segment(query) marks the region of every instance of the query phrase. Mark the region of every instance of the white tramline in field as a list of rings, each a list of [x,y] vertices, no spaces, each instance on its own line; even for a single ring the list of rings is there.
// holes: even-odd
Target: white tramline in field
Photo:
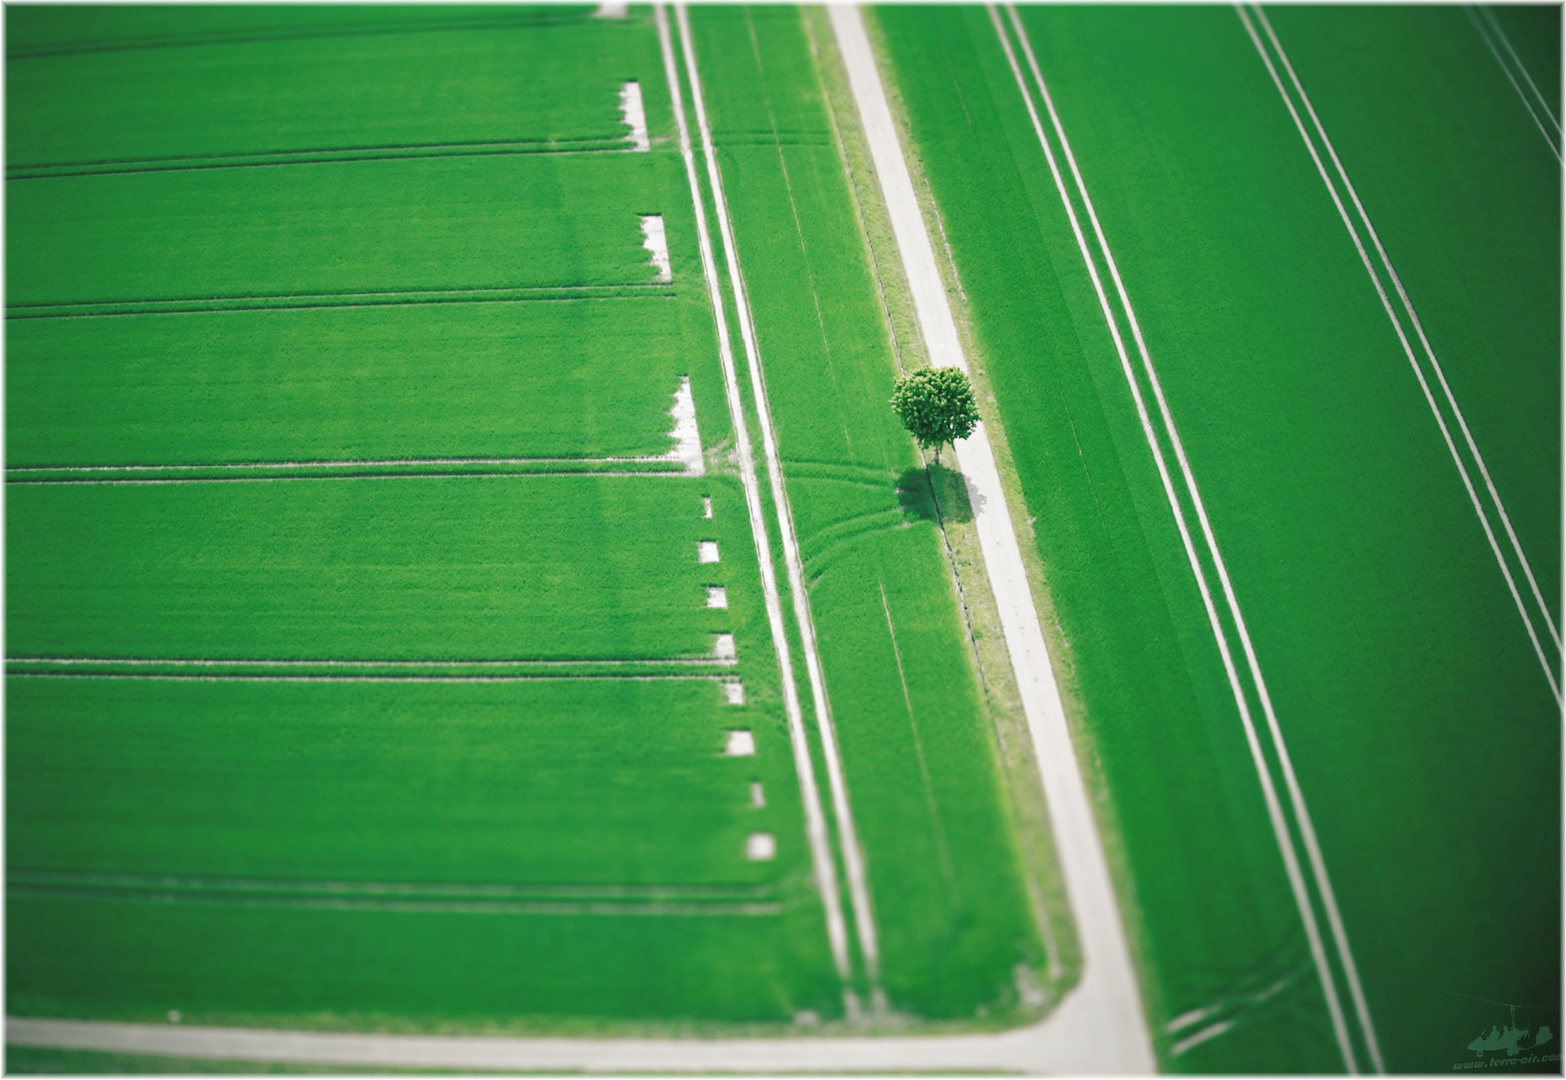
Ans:
[[[775,513],[778,521],[796,623],[801,637],[819,736],[822,742],[834,810],[841,835],[840,843],[861,949],[874,994],[879,998],[879,952],[867,875],[854,823],[809,608],[800,552],[787,499],[756,338],[731,223],[705,108],[687,13],[683,3],[675,9],[709,181],[715,204],[755,401]]]
[[[1235,8],[1300,134],[1365,267],[1414,373],[1459,473],[1557,703],[1563,701],[1560,685],[1470,474],[1389,295],[1297,109],[1243,5]],[[1559,659],[1562,640],[1488,469],[1409,298],[1348,176],[1265,13],[1257,6],[1253,9],[1303,106],[1395,290],[1427,358],[1523,572]]]
[[[1561,128],[1552,110],[1508,40],[1491,10],[1487,7],[1481,8],[1483,15],[1476,14],[1474,6],[1465,5],[1464,9],[1479,35],[1501,68],[1503,73],[1516,92],[1558,162],[1562,160],[1560,145]],[[1502,44],[1539,104],[1540,109],[1535,109],[1534,102],[1517,81],[1512,69],[1492,38],[1492,33]],[[1549,126],[1538,116],[1541,110],[1547,119]]]
[[[837,877],[796,687],[755,469],[716,266],[665,9],[661,3],[654,6],[654,16],[694,212],[699,249],[714,320],[728,407],[735,433],[736,447],[749,519],[757,554],[767,619],[779,665],[786,717],[799,781],[816,884],[825,912],[830,946],[838,975],[846,982],[850,975],[846,924],[839,899]]]
[[[1429,361],[1461,431],[1466,445],[1478,468],[1487,490],[1507,534],[1510,544],[1524,572],[1535,600],[1545,621],[1547,629],[1558,651],[1561,647],[1562,641],[1532,571],[1531,566],[1523,551],[1482,456],[1471,433],[1464,416],[1446,379],[1444,371],[1429,342],[1417,313],[1370,220],[1324,128],[1289,59],[1264,12],[1257,6],[1255,12],[1302,103],[1332,162],[1377,253],[1379,261],[1386,271],[1395,288],[1402,307],[1410,319],[1425,355]],[[1460,459],[1456,458],[1454,448],[1454,457],[1466,480],[1467,474]],[[1345,213],[1343,218],[1351,233],[1355,231]],[[1269,64],[1269,69],[1281,92],[1282,86]],[[1295,112],[1294,117],[1302,135],[1306,136],[1302,125],[1298,125],[1298,116]],[[1319,169],[1328,186],[1332,186],[1323,169]],[[1375,274],[1366,258],[1367,269],[1375,279]],[[1259,43],[1252,31],[1252,43]],[[1363,258],[1364,252],[1363,246],[1357,245]],[[1387,307],[1389,315],[1393,315],[1389,303]],[[1406,350],[1408,341],[1403,337],[1403,342]],[[1441,421],[1440,412],[1436,412],[1437,420]],[[1507,572],[1503,559],[1502,566],[1503,572]],[[1305,140],[1309,146],[1310,141],[1307,135]],[[1337,206],[1342,210],[1342,204],[1338,201]],[[1245,13],[1241,8],[1242,22]],[[1319,168],[1320,164],[1319,156],[1316,160]],[[1408,358],[1413,359],[1410,349]],[[1476,509],[1482,510],[1476,502]],[[1529,618],[1524,611],[1524,619]],[[1499,33],[1498,23],[1495,30]],[[1386,299],[1382,291],[1382,300]],[[1286,92],[1283,97],[1288,100]]]
[[[1479,9],[1492,28],[1496,36],[1502,43],[1507,53],[1511,57],[1549,121],[1559,135],[1561,126],[1552,109],[1513,47],[1509,39],[1490,5],[1484,5]]]
[[[1133,336],[1142,365],[1157,404],[1162,427],[1170,443],[1244,653],[1247,668],[1260,701],[1315,884],[1326,914],[1371,1062],[1376,1071],[1384,1072],[1379,1047],[1319,844],[1233,586],[1138,321],[1029,40],[1014,6],[1006,10],[1051,122]],[[1340,1051],[1350,1073],[1359,1071],[1338,992],[1291,834],[1256,731],[1249,704],[1217,609],[1115,316],[1051,146],[998,14],[991,6],[991,19],[1022,95],[1104,315],[1187,556],[1204,603],[1241,721],[1272,825],[1325,996]]]
[[[1548,101],[1542,93],[1514,48],[1490,5],[1485,5],[1479,8],[1490,25],[1496,37],[1503,45],[1507,53],[1511,58],[1558,136],[1561,132],[1561,125]]]

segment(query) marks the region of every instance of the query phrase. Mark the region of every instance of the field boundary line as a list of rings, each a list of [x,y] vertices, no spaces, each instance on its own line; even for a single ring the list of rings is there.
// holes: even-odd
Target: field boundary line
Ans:
[[[7,312],[76,307],[103,307],[121,304],[166,304],[258,300],[276,300],[394,296],[419,296],[436,293],[544,293],[616,290],[657,290],[666,284],[653,280],[644,282],[594,284],[560,284],[473,286],[422,289],[412,288],[396,289],[332,290],[320,292],[302,292],[219,294],[201,296],[136,298],[120,300],[83,300],[12,302],[7,304]]]
[[[218,33],[182,38],[143,38],[115,42],[99,40],[65,44],[8,54],[6,60],[42,60],[96,53],[140,51],[169,48],[203,48],[291,41],[325,40],[348,37],[381,37],[398,35],[478,31],[555,29],[581,25],[589,16],[557,17],[552,14],[546,18],[540,15],[509,20],[416,24],[386,27],[366,26],[342,26],[301,33],[258,33],[227,35]]]
[[[5,179],[19,181],[255,168],[272,168],[391,161],[436,160],[477,157],[533,157],[636,153],[639,148],[623,146],[624,137],[600,136],[579,140],[602,145],[556,146],[554,140],[435,144],[417,144],[403,147],[318,149],[266,152],[247,155],[195,155],[183,158],[23,165],[7,166]]]
[[[732,666],[738,663],[737,658],[699,657],[652,658],[488,659],[462,660],[440,659],[419,660],[335,659],[288,658],[284,659],[206,658],[173,658],[29,657],[12,655],[5,658],[5,664],[79,666],[258,667],[447,668],[494,667],[641,666],[667,665]]]
[[[1350,236],[1418,381],[1470,499],[1558,705],[1562,702],[1561,688],[1464,461],[1385,288],[1307,130],[1272,61],[1242,4],[1235,4],[1236,11],[1277,88]],[[1264,12],[1255,4],[1254,10],[1309,115],[1408,314],[1487,487],[1559,653],[1560,638],[1531,569],[1467,425],[1409,299],[1339,159]]]
[[[430,882],[354,882],[12,870],[7,875],[7,896],[47,896],[138,903],[185,903],[340,910],[372,910],[430,913],[584,916],[780,916],[785,908],[776,885],[752,887],[509,885]]]
[[[1133,336],[1142,365],[1215,570],[1263,712],[1313,878],[1323,906],[1371,1061],[1377,1072],[1385,1071],[1346,933],[1312,823],[1240,605],[1161,384],[1115,260],[1015,5],[1007,5],[1007,11],[1062,149]],[[1009,57],[1060,194],[1099,297],[1134,398],[1171,507],[1180,529],[1224,662],[1291,885],[1310,944],[1346,1067],[1353,1074],[1357,1065],[1337,991],[1295,851],[1252,720],[1249,707],[1199,560],[1184,522],[1184,511],[1177,498],[1119,331],[1069,197],[1014,57]],[[1010,49],[998,17],[991,8],[992,21],[1009,55]]]
[[[335,683],[484,684],[573,681],[708,681],[720,683],[731,681],[723,676],[694,674],[596,674],[438,675],[407,675],[253,674],[241,673],[224,675],[145,672],[69,671],[7,671],[6,678],[126,680],[225,683]]]
[[[195,153],[136,158],[100,158],[66,161],[11,163],[6,166],[7,173],[37,169],[111,167],[211,161],[219,162],[241,158],[263,158],[307,154],[362,153],[413,151],[424,149],[503,148],[539,145],[559,145],[563,148],[572,148],[566,144],[609,142],[617,145],[626,141],[623,135],[587,135],[546,139],[503,139],[424,143],[390,143],[355,146],[315,147],[255,151],[236,153]]]
[[[568,898],[587,900],[635,899],[640,900],[751,900],[777,898],[780,885],[672,884],[510,883],[475,883],[432,881],[366,881],[236,877],[222,875],[154,874],[23,868],[7,870],[7,883],[77,885],[88,887],[237,892],[270,892],[376,896],[477,897],[509,899]]]
[[[5,484],[21,487],[74,486],[160,485],[214,483],[258,483],[417,480],[441,479],[502,480],[599,477],[612,478],[656,478],[691,479],[698,475],[680,470],[651,470],[540,469],[529,470],[365,472],[334,475],[224,476],[144,478],[6,478]]]
[[[1525,68],[1500,29],[1499,24],[1487,7],[1482,9],[1530,87],[1534,92],[1556,131],[1553,137],[1540,119],[1528,96],[1517,82],[1510,68],[1492,40],[1491,31],[1485,27],[1483,19],[1475,13],[1475,6],[1464,4],[1465,12],[1519,97],[1558,161],[1562,161],[1561,150],[1557,143],[1560,136],[1560,126]]]
[[[662,455],[587,457],[471,457],[261,461],[205,463],[89,465],[9,465],[3,470],[7,483],[88,483],[130,474],[213,473],[217,476],[136,476],[127,481],[229,479],[225,474],[269,473],[278,475],[245,477],[257,479],[317,479],[330,472],[338,479],[393,476],[512,475],[546,472],[574,475],[664,476],[701,478],[706,471],[688,375],[673,395],[676,403],[669,413],[675,426],[664,434],[675,444]],[[652,468],[614,470],[615,466],[652,466]],[[458,470],[444,473],[429,471],[436,469]]]
[[[653,12],[694,213],[699,249],[712,310],[728,408],[735,434],[735,446],[764,595],[764,605],[781,676],[780,684],[800,788],[817,889],[822,902],[835,969],[846,987],[851,975],[846,928],[825,818],[803,720],[767,533],[750,439],[746,425],[730,335],[703,198],[700,187],[665,5],[655,2]]]
[[[668,455],[654,456],[587,458],[526,458],[504,457],[358,459],[197,464],[22,466],[7,465],[4,470],[7,475],[42,473],[95,473],[220,470],[367,468],[371,467],[541,464],[568,463],[648,463],[676,460]]]
[[[1120,910],[1093,810],[1081,772],[993,454],[981,422],[971,438],[958,442],[955,450],[967,484],[985,567],[997,605],[1033,745],[1083,956],[1082,978],[1047,1020],[1018,1034],[1035,1045],[1035,1053],[1060,1051],[1050,1040],[1081,1040],[1100,1069],[1146,1073],[1155,1069],[1150,1036]],[[933,366],[967,367],[954,322],[859,7],[831,6],[829,12],[912,295],[917,321]],[[1046,1067],[1044,1061],[1033,1060],[1029,1070]]]
[[[686,5],[678,2],[675,8],[710,187],[712,191],[744,348],[768,472],[770,491],[778,523],[795,620],[800,634],[819,736],[822,742],[832,802],[840,833],[840,844],[860,946],[875,1000],[881,998],[878,941],[863,854],[854,823],[844,773],[824,683],[797,538],[783,481],[782,466],[771,421],[764,376],[733,230],[705,108]]]
[[[658,457],[492,460],[460,460],[417,462],[289,463],[254,463],[227,465],[15,467],[5,469],[5,483],[23,485],[184,483],[226,481],[334,480],[476,476],[516,477],[555,476],[589,476],[699,478],[705,473],[686,468],[624,468],[629,465],[676,465],[680,460],[668,455]],[[140,473],[207,473],[217,475],[133,475]]]
[[[371,897],[267,896],[252,894],[199,894],[163,890],[110,890],[61,886],[7,885],[7,896],[43,896],[134,903],[223,905],[241,907],[292,908],[326,910],[368,910],[434,914],[466,914],[641,917],[664,916],[750,917],[782,915],[784,908],[780,902],[723,903],[655,902],[595,902],[411,899]]]
[[[601,285],[484,286],[470,288],[361,291],[267,295],[263,294],[201,297],[99,301],[91,300],[7,304],[5,311],[6,320],[116,318],[167,315],[427,306],[444,304],[521,303],[573,303],[678,298],[678,290],[667,282],[617,282]]]

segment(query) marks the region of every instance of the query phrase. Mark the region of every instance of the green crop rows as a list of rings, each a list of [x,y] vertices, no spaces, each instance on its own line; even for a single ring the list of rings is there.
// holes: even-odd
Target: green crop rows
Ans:
[[[1073,952],[1023,756],[996,736],[1008,721],[1004,668],[981,676],[959,594],[963,515],[948,483],[946,533],[914,448],[884,405],[903,356],[893,348],[824,81],[799,11],[701,13],[697,48],[754,314],[833,718],[873,896],[879,971],[855,935],[844,974],[834,970],[764,600],[674,116],[650,11],[602,21],[579,9],[19,9],[8,13],[8,1011],[12,1014],[345,1028],[591,1031],[837,1022],[882,1000],[904,1023],[1018,1022],[1070,983]],[[679,380],[689,377],[708,473],[690,477],[663,460]],[[618,92],[634,78],[645,100],[652,152],[627,153]],[[656,280],[637,216],[664,216],[674,280]],[[805,748],[823,786],[827,757],[808,705]],[[791,612],[774,508],[763,518]],[[786,639],[806,702],[802,637],[791,622]],[[735,729],[753,733],[755,756],[724,754]],[[756,832],[775,838],[773,857],[745,858]],[[737,660],[713,651],[731,633]]]
[[[650,7],[603,19],[585,7],[12,7],[7,10],[7,1014],[449,1033],[932,1034],[1012,1027],[1048,1017],[1085,970],[963,478],[925,460],[887,407],[894,378],[927,362],[909,286],[829,17],[820,8],[696,8],[666,54]],[[1560,905],[1560,603],[1560,160],[1560,71],[1558,8],[1286,8],[1266,13],[1421,322],[1392,323],[1329,191],[1244,21],[1234,8],[916,7],[864,13],[994,447],[1118,893],[1159,1066],[1198,1073],[1374,1069],[1372,1033],[1390,1071],[1448,1071],[1514,1002],[1559,1033]],[[688,378],[704,466],[671,454],[671,407]],[[27,1050],[20,1069],[150,1067],[151,1060]],[[645,106],[649,152],[631,152],[620,101],[633,80]],[[639,219],[662,215],[673,279],[656,275]],[[665,64],[673,65],[695,145],[688,175]],[[701,96],[723,192],[713,190],[693,106]]]

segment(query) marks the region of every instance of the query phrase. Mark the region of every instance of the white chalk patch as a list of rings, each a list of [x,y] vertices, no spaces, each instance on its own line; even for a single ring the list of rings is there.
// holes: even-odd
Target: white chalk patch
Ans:
[[[734,637],[732,634],[720,634],[715,636],[712,655],[715,659],[734,659],[737,655]]]
[[[594,17],[599,18],[624,19],[628,13],[628,3],[600,3],[594,13]]]
[[[622,86],[620,93],[620,109],[623,121],[630,130],[624,138],[631,143],[633,151],[645,152],[650,150],[650,142],[646,123],[644,105],[639,82],[629,81]],[[625,5],[619,5],[620,17],[624,17]]]
[[[747,837],[746,846],[746,858],[752,861],[768,861],[774,858],[776,854],[776,842],[774,836],[769,833],[752,833]]]
[[[728,605],[725,587],[713,587],[709,586],[706,590],[707,594],[706,605],[709,609],[727,609]]]
[[[717,541],[700,541],[698,545],[698,562],[704,564],[720,562],[719,548]]]
[[[682,377],[679,388],[674,393],[674,403],[669,413],[673,420],[673,425],[668,434],[675,444],[665,457],[684,463],[686,475],[701,476],[706,473],[693,396],[689,377]]]
[[[727,738],[724,752],[725,756],[754,756],[756,751],[753,734],[750,730],[741,729],[727,731]]]
[[[727,705],[744,705],[746,700],[743,683],[736,681],[722,683]]]
[[[751,798],[750,805],[755,808],[761,808],[766,805],[764,792],[762,783],[758,781],[750,783],[750,790]]]
[[[711,519],[713,515],[711,498],[707,496],[703,496],[703,519]]]
[[[662,215],[644,215],[639,218],[644,238],[644,247],[651,253],[650,264],[659,271],[655,280],[659,282],[669,282],[673,279],[663,219]]]

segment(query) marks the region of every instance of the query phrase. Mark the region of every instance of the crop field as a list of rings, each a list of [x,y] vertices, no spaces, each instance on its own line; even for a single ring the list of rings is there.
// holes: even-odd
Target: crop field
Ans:
[[[884,406],[898,368],[800,15],[704,13],[696,28],[733,221],[755,305],[745,315],[766,360],[768,451],[748,366],[726,382],[719,342],[745,365],[726,253],[709,278],[700,252],[692,178],[715,245],[718,206],[703,168],[688,177],[653,12],[595,19],[590,9],[34,9],[8,18],[7,592],[8,1010],[14,1015],[385,1030],[625,1031],[740,1023],[778,1031],[894,1014],[929,1023],[1033,1016],[1071,979],[1071,929],[1055,904],[1047,842],[1019,823],[1013,784],[969,639],[937,510],[916,449]],[[708,281],[721,287],[721,339]]]
[[[1560,1008],[1560,671],[1560,174],[1558,129],[1547,140],[1487,43],[1491,15],[1459,8],[1346,8],[1212,9],[1023,7],[877,10],[1029,508],[1087,728],[1099,755],[1136,901],[1149,1019],[1170,1065],[1185,1070],[1445,1070],[1478,1059],[1469,1042],[1509,1020],[1507,1004]],[[1559,8],[1502,8],[1493,12],[1559,119]],[[1270,25],[1360,202],[1350,196],[1266,28]],[[1451,405],[1457,403],[1519,542],[1515,549]],[[1356,207],[1362,206],[1421,324],[1417,331]],[[1378,276],[1374,284],[1333,199],[1340,199]],[[1560,1028],[1554,1016],[1518,1010],[1516,1024]],[[1281,851],[1294,850],[1303,905]],[[1526,552],[1542,604],[1531,590],[1517,553]],[[1262,777],[1281,804],[1275,826]]]
[[[608,6],[12,6],[6,10],[6,1010],[12,1021],[123,1021],[184,1037],[214,1027],[602,1040],[728,1038],[867,1054],[794,1069],[935,1068],[997,1034],[1142,1032],[1128,1059],[1179,1072],[1445,1071],[1470,1064],[1560,1070],[1561,63],[1559,8],[960,7]],[[973,378],[985,426],[939,459],[916,446],[887,406],[898,375],[946,359],[935,304]],[[23,1072],[165,1067],[175,1043],[28,1039],[10,1047]],[[1131,999],[1099,1027],[1083,1009],[1106,1008],[1104,926],[1125,952]],[[861,19],[892,122],[880,127],[844,27]],[[933,269],[922,269],[884,152],[902,154]],[[1079,778],[1090,853],[1062,810],[1061,770]],[[1036,680],[1058,689],[1059,743],[1041,742]],[[1050,652],[1042,675],[1025,671],[1016,604]],[[997,519],[1020,552],[1016,595],[992,547]],[[979,442],[994,450],[996,487],[962,464]],[[1105,902],[1084,910],[1083,866],[1103,866]],[[1050,1072],[1092,1057],[1005,1059]]]

